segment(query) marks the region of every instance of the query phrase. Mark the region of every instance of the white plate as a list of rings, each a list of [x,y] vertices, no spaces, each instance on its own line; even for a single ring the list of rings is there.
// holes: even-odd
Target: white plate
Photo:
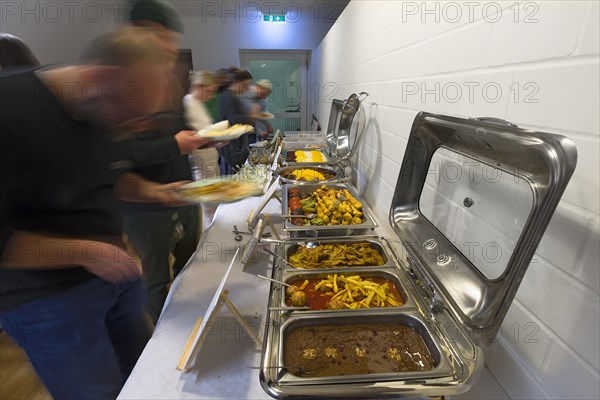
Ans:
[[[209,140],[214,142],[221,141],[227,141],[236,139],[247,133],[251,132],[255,129],[250,125],[237,124],[225,130],[212,130],[206,129],[198,131],[197,135],[203,138],[209,139]]]
[[[222,131],[227,129],[230,127],[229,122],[228,120],[224,120],[219,122],[218,122],[208,126],[206,129],[209,130],[215,130]]]
[[[251,196],[262,195],[264,185],[256,182],[241,181],[239,177],[228,175],[190,183],[182,186],[174,190],[176,197],[185,202],[206,204],[215,203],[226,203],[235,202]]]

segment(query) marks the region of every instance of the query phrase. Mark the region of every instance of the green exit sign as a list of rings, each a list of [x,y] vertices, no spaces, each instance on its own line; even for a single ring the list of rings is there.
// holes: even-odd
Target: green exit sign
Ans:
[[[263,22],[268,23],[285,23],[286,21],[286,16],[284,15],[263,15]]]

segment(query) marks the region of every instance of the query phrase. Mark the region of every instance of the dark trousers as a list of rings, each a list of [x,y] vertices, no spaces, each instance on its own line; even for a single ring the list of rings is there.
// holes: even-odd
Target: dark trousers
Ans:
[[[112,399],[116,398],[150,337],[144,318],[144,287],[141,280],[115,285],[95,277],[63,292],[24,304],[13,310],[0,312],[0,322],[5,330],[26,352],[34,368],[54,399]]]
[[[124,229],[130,242],[133,246],[141,260],[148,299],[148,311],[155,325],[159,317],[168,293],[167,288],[171,281],[169,262],[170,254],[174,256],[173,272],[175,277],[181,271],[196,249],[198,241],[199,219],[198,207],[194,206],[175,208],[167,208],[156,210],[141,209],[136,211],[129,208],[123,212]]]

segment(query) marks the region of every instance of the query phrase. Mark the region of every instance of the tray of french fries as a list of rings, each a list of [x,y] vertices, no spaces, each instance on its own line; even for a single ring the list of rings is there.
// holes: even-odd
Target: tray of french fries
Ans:
[[[354,269],[335,269],[327,272],[319,271],[308,271],[304,272],[288,271],[283,273],[282,280],[289,285],[281,294],[281,307],[298,307],[298,312],[327,312],[347,310],[367,310],[391,308],[413,308],[414,304],[394,270],[390,268],[378,270],[359,268]]]

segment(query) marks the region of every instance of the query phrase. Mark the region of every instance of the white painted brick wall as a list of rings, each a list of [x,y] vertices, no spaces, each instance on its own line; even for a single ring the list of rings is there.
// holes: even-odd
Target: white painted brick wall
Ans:
[[[507,8],[498,22],[492,24],[492,32],[489,42],[489,50],[488,57],[490,65],[496,65],[520,63],[546,59],[551,59],[568,56],[574,51],[587,8],[587,2],[567,1],[549,1],[547,2],[524,2],[518,8],[519,12],[517,14],[514,4]]]
[[[600,398],[600,275],[599,132],[600,128],[599,1],[496,2],[413,2],[352,0],[314,54],[310,80],[323,86],[334,82],[336,89],[321,93],[313,110],[322,123],[328,120],[330,105],[324,97],[344,99],[353,92],[366,91],[371,94],[365,101],[369,122],[365,142],[355,162],[357,185],[381,222],[387,223],[390,204],[412,122],[419,110],[461,116],[492,116],[507,119],[523,127],[563,134],[571,138],[579,148],[577,169],[550,224],[503,324],[500,338],[486,363],[492,377],[486,377],[476,391],[478,397],[498,397],[498,386],[509,398]],[[455,19],[457,6],[462,13]]]

